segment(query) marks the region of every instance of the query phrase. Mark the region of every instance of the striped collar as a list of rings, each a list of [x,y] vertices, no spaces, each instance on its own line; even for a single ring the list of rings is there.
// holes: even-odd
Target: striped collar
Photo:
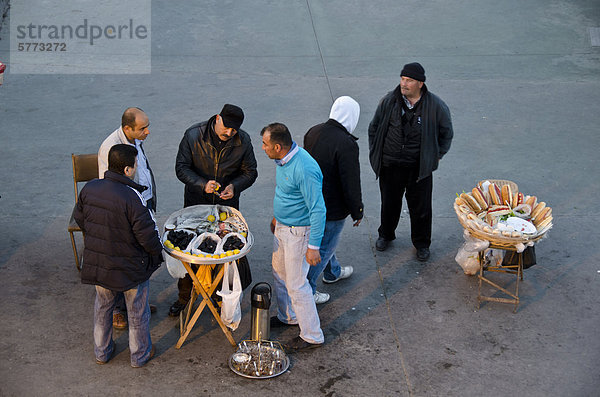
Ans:
[[[289,151],[282,159],[278,159],[274,160],[275,162],[278,166],[282,166],[289,162],[293,157],[299,150],[299,147],[294,141]]]

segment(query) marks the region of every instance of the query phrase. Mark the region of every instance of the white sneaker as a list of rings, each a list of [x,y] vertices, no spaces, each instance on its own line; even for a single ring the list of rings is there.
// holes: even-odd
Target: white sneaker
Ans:
[[[322,293],[318,291],[315,291],[314,296],[313,294],[314,298],[315,304],[320,304],[325,303],[330,300],[330,295],[327,293]]]
[[[337,282],[337,281],[348,278],[349,277],[353,274],[353,267],[351,266],[342,266],[341,269],[340,276],[337,278],[333,280],[327,280],[324,276],[323,278],[323,282],[328,284]]]

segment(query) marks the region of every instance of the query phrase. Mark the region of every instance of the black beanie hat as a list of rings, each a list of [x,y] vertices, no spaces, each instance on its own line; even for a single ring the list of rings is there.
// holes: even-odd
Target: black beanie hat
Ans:
[[[241,108],[237,106],[230,104],[225,104],[221,110],[220,115],[223,121],[224,126],[228,128],[232,128],[236,130],[239,130],[243,122],[244,118],[244,114]]]
[[[400,76],[405,76],[425,83],[426,78],[424,69],[419,63],[415,62],[404,65],[402,70]]]

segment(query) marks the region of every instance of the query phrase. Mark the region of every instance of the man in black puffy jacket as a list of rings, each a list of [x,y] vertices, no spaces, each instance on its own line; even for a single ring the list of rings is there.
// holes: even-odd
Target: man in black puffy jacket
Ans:
[[[104,364],[108,362],[115,349],[112,337],[112,314],[118,292],[123,292],[128,313],[129,327],[129,343],[132,367],[141,367],[153,357],[154,351],[149,332],[150,309],[148,301],[149,287],[149,278],[163,260],[161,255],[162,247],[155,221],[141,194],[146,187],[138,184],[132,180],[137,168],[137,149],[133,146],[118,143],[109,150],[109,166],[103,178],[89,181],[81,191],[74,212],[74,218],[84,233],[85,246],[84,255],[85,260],[81,272],[82,283],[96,285],[96,297],[94,309],[94,348],[97,364]]]
[[[250,137],[241,127],[245,116],[242,109],[235,105],[225,104],[220,113],[203,122],[195,124],[186,130],[178,150],[175,169],[178,179],[185,184],[184,193],[184,207],[203,204],[218,204],[232,207],[239,210],[239,199],[241,192],[250,187],[258,176],[257,165]],[[178,281],[178,300],[173,303],[169,312],[169,316],[177,316],[186,305],[190,298],[192,284],[191,277],[187,275]],[[243,288],[251,283],[250,269],[246,258],[244,257],[237,261]]]

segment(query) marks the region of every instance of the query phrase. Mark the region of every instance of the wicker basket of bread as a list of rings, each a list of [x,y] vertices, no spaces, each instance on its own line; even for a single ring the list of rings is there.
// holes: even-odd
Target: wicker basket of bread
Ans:
[[[537,196],[525,195],[518,191],[518,185],[511,181],[494,179],[481,181],[469,192],[464,192],[456,197],[454,204],[454,209],[461,224],[473,237],[487,241],[499,247],[513,247],[518,244],[525,244],[540,240],[552,226],[552,209],[542,201],[538,201]]]

